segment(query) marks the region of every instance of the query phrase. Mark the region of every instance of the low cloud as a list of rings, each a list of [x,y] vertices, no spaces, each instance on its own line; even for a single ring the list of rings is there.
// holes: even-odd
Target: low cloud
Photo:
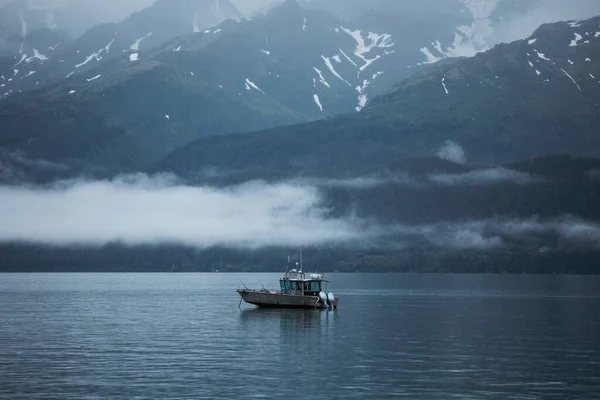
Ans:
[[[513,13],[510,19],[504,21],[496,26],[490,38],[490,42],[494,45],[502,42],[506,43],[521,39],[528,37],[542,24],[569,20],[586,19],[600,14],[600,2],[596,0],[573,0],[569,1],[559,0],[545,0],[538,1],[535,7],[521,13]]]
[[[500,237],[492,233],[487,231],[488,222],[484,221],[476,221],[478,222],[458,223],[443,223],[410,227],[401,227],[399,231],[406,235],[413,236],[413,239],[424,240],[435,247],[456,250],[474,249],[483,250],[501,247],[504,243]]]
[[[340,187],[352,189],[369,189],[388,184],[415,186],[420,184],[418,180],[403,172],[398,172],[391,174],[382,174],[363,176],[348,178],[298,178],[293,180],[295,183],[320,187],[331,187],[336,188]]]
[[[538,182],[541,180],[526,173],[503,168],[488,169],[471,171],[465,173],[455,174],[432,174],[427,177],[433,183],[444,186],[456,186],[467,185],[474,186],[478,185],[495,184],[505,182],[510,182],[520,184],[528,184]]]
[[[449,140],[448,139],[441,147],[436,154],[439,158],[453,162],[459,164],[466,164],[466,158],[464,150],[459,144]]]
[[[600,249],[600,225],[594,222],[583,220],[574,216],[564,216],[559,218],[543,220],[535,217],[527,219],[518,219],[498,218],[475,221],[461,222],[450,222],[415,226],[397,225],[391,227],[389,231],[394,231],[396,236],[405,243],[414,243],[424,241],[435,247],[451,250],[464,250],[469,249],[486,250],[510,246],[510,244],[544,244],[547,235],[554,235],[560,242],[561,246],[567,246]]]
[[[153,176],[129,175],[105,181],[63,181],[43,186],[0,186],[0,243],[20,242],[62,246],[75,245],[101,246],[110,243],[122,243],[128,245],[177,244],[200,248],[216,246],[249,249],[271,246],[327,245],[348,244],[355,246],[393,246],[408,248],[425,244],[436,248],[452,250],[476,249],[482,251],[520,244],[544,244],[550,235],[558,239],[562,245],[600,248],[600,225],[572,216],[543,220],[537,218],[521,219],[498,218],[475,221],[455,221],[416,225],[397,223],[382,224],[350,216],[331,218],[329,209],[325,208],[319,187],[305,182],[291,181],[272,184],[256,181],[225,188],[186,186],[170,175]]]
[[[72,244],[101,245],[113,242],[120,242],[130,245],[168,243],[188,245],[201,248],[217,245],[246,248],[274,245],[293,246],[342,242],[359,238],[362,234],[359,223],[350,219],[326,219],[327,210],[322,208],[319,193],[314,187],[285,183],[267,185],[258,181],[224,189],[184,186],[170,176],[152,177],[133,175],[109,181],[88,182],[74,181],[62,182],[44,187],[20,187],[0,186],[1,210],[0,242],[20,241],[56,245],[68,245]]]

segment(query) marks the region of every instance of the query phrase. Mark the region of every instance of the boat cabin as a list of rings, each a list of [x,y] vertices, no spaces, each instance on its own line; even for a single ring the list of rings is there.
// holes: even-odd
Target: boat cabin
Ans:
[[[324,279],[322,274],[310,274],[307,278],[305,273],[300,270],[292,269],[285,273],[284,277],[280,278],[280,288],[283,293],[293,293],[297,294],[299,292],[304,295],[317,296],[321,291],[325,291],[325,288],[327,280]]]

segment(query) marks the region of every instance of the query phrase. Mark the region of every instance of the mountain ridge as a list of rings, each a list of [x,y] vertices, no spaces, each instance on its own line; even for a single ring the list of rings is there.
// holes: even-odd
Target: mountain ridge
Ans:
[[[323,169],[350,171],[357,165],[377,165],[404,158],[434,155],[446,141],[452,141],[463,147],[469,157],[477,163],[492,165],[561,152],[584,156],[598,155],[600,151],[600,122],[598,105],[600,101],[600,53],[600,16],[577,23],[563,22],[544,26],[530,38],[502,45],[473,57],[428,67],[377,97],[360,113],[343,115],[332,119],[249,134],[243,137],[206,138],[176,151],[156,167],[186,176],[197,168],[211,167],[250,168],[297,171],[300,164],[309,170],[319,171]],[[261,149],[261,153],[282,153],[276,159],[255,157],[252,149]],[[217,159],[210,154],[219,154],[224,147],[237,157]],[[570,45],[578,36],[587,37],[574,46]]]
[[[9,95],[45,86],[68,78],[74,75],[84,74],[97,67],[102,61],[133,51],[146,51],[178,36],[201,31],[230,18],[243,18],[229,0],[178,0],[177,7],[165,0],[157,0],[155,3],[137,12],[120,22],[104,23],[95,25],[76,38],[68,41],[56,40],[52,45],[38,43],[35,50],[22,47],[27,36],[14,35],[9,39],[13,42],[12,53],[16,63],[25,61],[15,74],[10,66],[0,67],[0,72],[4,75],[16,78],[6,88],[10,92],[0,91],[0,100],[6,99]],[[37,55],[37,62],[30,65],[30,60]],[[25,79],[35,73],[36,80]],[[20,42],[21,48],[16,52]]]
[[[97,52],[85,59],[90,61],[89,69],[68,75],[66,79],[26,92],[14,94],[0,103],[0,119],[6,128],[0,143],[10,149],[54,162],[89,161],[102,167],[145,168],[161,158],[167,151],[204,135],[236,133],[316,119],[362,108],[367,101],[369,84],[382,75],[376,66],[394,44],[389,36],[370,33],[365,37],[360,31],[341,27],[333,17],[321,11],[305,11],[293,1],[258,19],[226,21],[213,28],[172,39],[158,47],[147,50],[135,48],[96,63]],[[109,48],[108,36],[101,40]]]

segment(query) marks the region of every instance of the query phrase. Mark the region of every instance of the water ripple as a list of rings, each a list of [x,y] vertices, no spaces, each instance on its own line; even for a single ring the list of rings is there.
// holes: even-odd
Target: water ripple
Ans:
[[[402,275],[335,275],[334,291],[341,296],[340,308],[334,312],[315,310],[264,310],[247,307],[237,308],[237,276],[226,274],[0,274],[0,399],[129,399],[280,398],[296,396],[337,399],[391,398],[530,399],[600,399],[600,382],[598,378],[600,321],[597,317],[600,283],[596,278],[550,277],[524,284],[521,277],[464,277],[459,280],[454,276],[413,277]],[[275,287],[278,274],[244,275],[245,283],[258,279]]]

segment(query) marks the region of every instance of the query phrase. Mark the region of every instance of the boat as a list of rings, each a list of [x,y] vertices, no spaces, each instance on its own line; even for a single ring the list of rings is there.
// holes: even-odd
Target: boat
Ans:
[[[282,308],[314,308],[336,310],[339,300],[332,292],[326,293],[326,286],[328,282],[323,273],[315,273],[305,274],[301,268],[288,268],[284,275],[279,280],[280,286],[279,290],[268,290],[263,285],[262,289],[250,289],[245,286],[235,291],[241,296],[240,305],[242,301],[259,307]]]

